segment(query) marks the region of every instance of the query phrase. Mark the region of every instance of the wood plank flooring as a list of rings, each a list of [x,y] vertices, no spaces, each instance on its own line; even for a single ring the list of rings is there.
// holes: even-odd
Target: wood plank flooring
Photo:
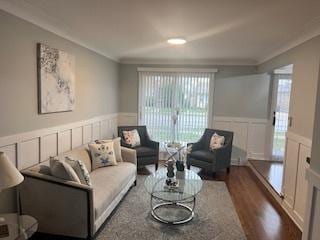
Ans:
[[[298,228],[273,198],[263,185],[259,182],[258,178],[254,175],[249,167],[232,167],[229,176],[225,172],[217,173],[216,179],[212,179],[209,173],[205,173],[196,168],[191,168],[198,173],[203,179],[210,180],[225,181],[238,214],[243,228],[248,239],[249,240],[297,240],[301,239],[301,232]],[[138,170],[139,174],[151,174],[154,170],[154,166],[150,166]]]
[[[282,162],[271,161],[253,160],[249,160],[250,163],[256,170],[266,181],[275,191],[276,193],[280,195],[282,190],[282,186],[283,176],[284,167]]]

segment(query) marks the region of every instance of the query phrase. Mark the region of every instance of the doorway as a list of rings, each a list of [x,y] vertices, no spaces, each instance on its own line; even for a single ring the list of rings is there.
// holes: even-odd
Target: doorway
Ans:
[[[273,161],[278,161],[283,162],[284,160],[285,154],[286,134],[291,121],[290,122],[289,113],[290,99],[292,80],[292,64],[284,67],[274,70],[273,77],[273,93],[271,109],[272,113],[272,150],[271,155]]]
[[[249,160],[249,165],[254,171],[254,172],[262,177],[264,183],[269,185],[281,198],[282,194],[283,178],[284,170],[284,166],[286,143],[286,134],[290,125],[289,109],[292,80],[293,65],[289,65],[274,70],[272,74],[272,83],[271,115],[272,128],[270,146],[270,159],[265,161],[257,160]]]

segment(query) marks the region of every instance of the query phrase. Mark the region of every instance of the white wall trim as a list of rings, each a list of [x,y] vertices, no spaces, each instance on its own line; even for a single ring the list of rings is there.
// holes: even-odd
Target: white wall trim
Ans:
[[[215,116],[217,117],[213,117],[214,122],[215,121],[232,122],[252,123],[255,123],[268,124],[269,120],[268,119],[252,118],[233,117],[221,116]]]
[[[319,201],[320,195],[320,174],[314,171],[313,169],[309,168],[306,175],[308,182],[308,190],[307,203],[305,217],[304,227],[303,231],[302,240],[316,239],[320,236],[314,236],[314,232],[318,232],[319,234],[319,231],[315,230],[315,226],[319,226],[319,216],[315,215],[320,212],[319,207],[320,199]]]
[[[311,148],[312,146],[312,140],[310,139],[295,133],[290,131],[288,131],[286,135],[286,137],[297,142],[299,142],[299,143]]]
[[[234,117],[222,116],[213,116],[213,125],[210,127],[215,128],[229,130],[234,132],[234,139],[233,158],[232,160],[233,164],[240,162],[240,165],[246,165],[247,159],[264,160],[270,160],[270,153],[267,151],[271,148],[267,145],[269,144],[268,137],[268,127],[270,123],[269,119],[251,118]]]
[[[219,71],[217,69],[207,68],[163,68],[145,67],[138,67],[137,70],[139,72],[178,72],[195,73],[215,73]]]
[[[110,114],[99,116],[89,119],[66,124],[53,127],[36,130],[3,137],[0,137],[0,151],[7,153],[12,162],[21,170],[30,167],[48,159],[50,156],[54,156],[60,153],[71,150],[96,139],[103,138],[110,138],[114,135],[116,135],[116,130],[118,123],[118,113]]]

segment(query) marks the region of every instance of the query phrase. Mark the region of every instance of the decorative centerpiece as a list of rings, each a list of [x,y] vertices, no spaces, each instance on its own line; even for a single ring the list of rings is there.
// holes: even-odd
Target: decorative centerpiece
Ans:
[[[169,161],[168,159],[167,166],[167,175],[166,184],[165,188],[169,189],[173,189],[178,187],[178,182],[175,177],[174,170],[174,160],[170,159]]]

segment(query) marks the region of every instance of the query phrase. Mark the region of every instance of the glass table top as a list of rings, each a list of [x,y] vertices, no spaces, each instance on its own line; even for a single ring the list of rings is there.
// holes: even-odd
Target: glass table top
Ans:
[[[177,188],[170,189],[166,188],[167,170],[165,167],[148,176],[145,181],[145,187],[148,193],[152,195],[152,196],[161,200],[168,201],[176,202],[185,201],[196,196],[200,191],[202,187],[202,181],[198,174],[190,170],[186,169],[182,172],[176,172],[175,170],[176,177],[178,184]]]

